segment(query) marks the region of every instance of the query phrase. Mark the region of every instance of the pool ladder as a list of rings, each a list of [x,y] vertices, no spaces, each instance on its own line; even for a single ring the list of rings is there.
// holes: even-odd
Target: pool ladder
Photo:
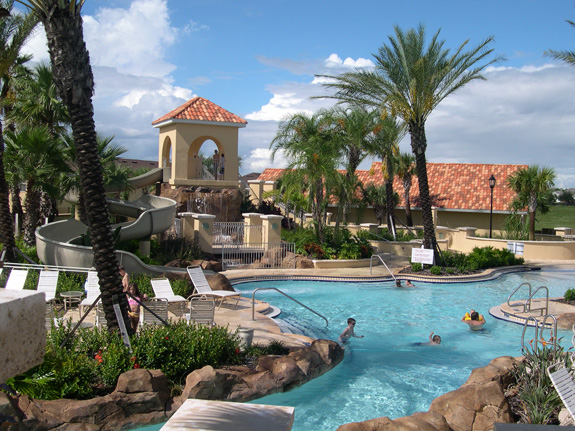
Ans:
[[[524,301],[523,306],[523,311],[519,311],[525,313],[539,311],[541,316],[547,316],[549,304],[549,289],[545,286],[541,286],[537,288],[533,293],[532,291],[532,287],[530,283],[525,282],[518,286],[509,296],[507,300],[507,304],[511,309],[515,310],[514,305],[512,305],[510,301],[514,294],[520,290],[524,286],[528,286],[529,290],[529,295],[528,299]],[[545,292],[545,306],[538,308],[532,308],[532,300],[535,295],[538,291],[543,289]]]
[[[537,352],[538,348],[537,346],[540,341],[544,347],[551,342],[555,351],[557,348],[557,321],[554,315],[546,314],[542,320],[538,320],[532,316],[526,319],[522,333],[521,344],[524,351],[528,351]],[[535,336],[529,343],[529,347],[525,343],[525,334],[528,326],[531,321],[533,321],[533,325],[535,329]],[[551,339],[548,341],[543,338],[543,333],[546,328],[551,332]],[[575,347],[575,324],[572,329],[573,331],[572,342]],[[549,318],[553,322],[546,322]],[[541,332],[539,332],[539,328],[541,328]]]
[[[253,291],[252,296],[252,321],[256,320],[255,319],[255,295],[257,291],[264,290],[274,290],[300,305],[325,320],[326,324],[326,327],[328,327],[329,323],[327,318],[322,315],[289,295],[277,288],[271,287],[266,288],[257,288]]]

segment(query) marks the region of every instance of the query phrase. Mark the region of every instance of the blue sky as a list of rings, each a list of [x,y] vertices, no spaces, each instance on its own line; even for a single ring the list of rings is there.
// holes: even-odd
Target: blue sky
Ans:
[[[492,48],[508,59],[485,72],[487,81],[475,81],[445,100],[427,122],[428,162],[538,164],[554,168],[557,174],[556,186],[575,187],[575,103],[575,70],[542,55],[546,49],[574,49],[575,31],[565,20],[575,20],[575,2],[554,0],[486,0],[482,1],[446,0],[366,1],[274,0],[258,1],[200,0],[87,0],[84,9],[84,33],[96,79],[95,116],[98,133],[115,136],[115,141],[128,149],[126,157],[157,161],[158,131],[150,126],[153,121],[193,97],[201,96],[248,120],[247,128],[240,129],[239,153],[243,158],[242,173],[259,172],[272,165],[269,159],[269,146],[281,119],[293,112],[312,112],[332,104],[329,100],[309,100],[326,92],[315,74],[336,74],[361,66],[369,67],[372,56],[393,32],[394,24],[406,29],[424,23],[429,36],[439,29],[447,47],[455,49],[468,38],[473,46],[492,34],[495,38]],[[48,60],[42,28],[29,43],[29,50],[36,60]],[[400,144],[403,151],[411,150],[407,138]],[[280,157],[272,166],[279,167],[286,162]]]

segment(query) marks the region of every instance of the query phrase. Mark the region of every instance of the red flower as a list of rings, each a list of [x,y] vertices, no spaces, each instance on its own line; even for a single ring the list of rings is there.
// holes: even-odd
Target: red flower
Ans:
[[[134,355],[131,359],[132,362],[135,362],[137,360],[135,356]]]
[[[99,363],[102,363],[103,361],[103,359],[101,355],[100,354],[96,354],[95,356],[95,360]]]
[[[239,348],[236,348],[235,350],[235,354],[238,355],[239,355],[240,351]]]
[[[169,340],[169,337],[167,336],[164,337],[166,338],[164,339]]]
[[[134,367],[136,369],[140,368],[140,366],[137,362],[136,364],[135,362]]]

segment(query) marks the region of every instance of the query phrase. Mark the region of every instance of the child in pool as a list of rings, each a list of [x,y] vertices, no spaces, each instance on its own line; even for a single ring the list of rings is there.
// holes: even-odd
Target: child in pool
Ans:
[[[354,328],[356,323],[355,319],[349,317],[347,321],[348,325],[341,334],[338,339],[339,343],[344,345],[347,344],[352,337],[359,338],[364,338],[364,336],[362,335],[356,335],[354,331]]]

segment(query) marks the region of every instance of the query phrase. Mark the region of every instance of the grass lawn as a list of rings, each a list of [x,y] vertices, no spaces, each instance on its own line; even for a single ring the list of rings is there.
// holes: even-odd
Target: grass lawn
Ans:
[[[575,229],[575,206],[561,206],[555,205],[550,207],[550,211],[546,214],[536,214],[536,230],[539,230],[543,228],[568,227]]]

